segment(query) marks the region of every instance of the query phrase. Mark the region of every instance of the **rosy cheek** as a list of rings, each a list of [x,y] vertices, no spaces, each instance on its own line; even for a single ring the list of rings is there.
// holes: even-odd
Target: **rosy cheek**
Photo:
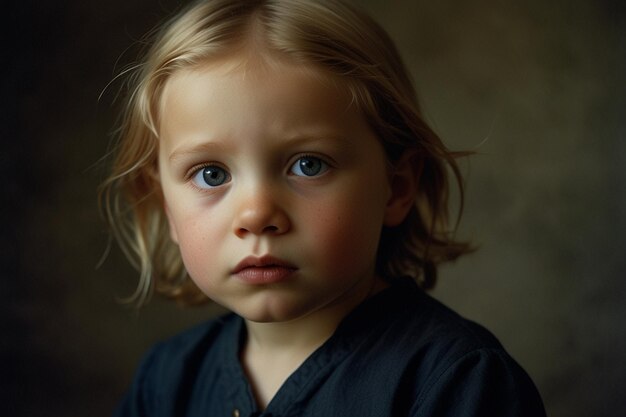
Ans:
[[[380,233],[382,226],[382,214],[381,206],[376,204],[376,199],[381,197],[368,195],[367,191],[349,196],[339,205],[340,209],[334,214],[338,220],[334,226],[332,231],[337,237],[334,250],[345,259],[349,259],[353,262],[362,263],[369,258],[374,261]]]
[[[207,261],[210,257],[213,249],[209,245],[212,240],[207,238],[210,236],[210,231],[204,230],[198,222],[194,221],[182,222],[179,226],[179,247],[183,261],[189,274],[195,279],[203,275],[203,271],[206,267]]]
[[[185,265],[187,270],[191,276],[195,278],[198,273],[201,256],[200,245],[196,243],[194,239],[184,233],[180,235],[179,243],[179,247],[183,261]]]
[[[325,206],[323,213],[311,218],[309,225],[309,244],[317,248],[318,264],[322,265],[331,270],[343,269],[350,270],[352,264],[363,263],[363,257],[374,256],[376,239],[373,230],[367,223],[370,219],[364,219],[362,215],[349,209],[347,203],[334,201]]]

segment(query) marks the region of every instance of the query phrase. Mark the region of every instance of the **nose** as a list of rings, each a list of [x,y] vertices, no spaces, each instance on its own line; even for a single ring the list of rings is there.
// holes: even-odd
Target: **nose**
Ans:
[[[258,189],[242,196],[240,204],[235,214],[233,228],[235,233],[239,238],[243,238],[250,234],[255,235],[280,235],[289,231],[291,227],[289,217],[283,208],[269,190],[265,189]]]

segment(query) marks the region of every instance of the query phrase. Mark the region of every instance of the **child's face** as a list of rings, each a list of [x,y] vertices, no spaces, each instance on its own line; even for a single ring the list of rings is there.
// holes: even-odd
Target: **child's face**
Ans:
[[[375,279],[375,260],[380,233],[388,215],[387,203],[391,193],[383,148],[347,95],[299,66],[280,63],[275,67],[249,65],[244,68],[235,67],[239,61],[230,59],[212,63],[198,70],[181,70],[172,77],[165,88],[161,111],[159,163],[160,177],[173,240],[178,243],[187,270],[200,289],[217,302],[252,321],[287,321],[348,301],[356,291],[371,287]]]

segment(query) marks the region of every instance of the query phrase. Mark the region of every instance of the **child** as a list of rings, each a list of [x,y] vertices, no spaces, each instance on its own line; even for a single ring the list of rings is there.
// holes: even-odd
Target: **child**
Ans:
[[[529,378],[488,331],[462,318],[423,293],[435,283],[436,265],[470,251],[468,245],[454,241],[447,230],[448,168],[461,183],[454,153],[448,151],[422,118],[407,72],[387,34],[367,16],[340,1],[268,0],[204,0],[191,5],[163,28],[138,70],[127,111],[113,173],[104,190],[112,225],[125,249],[142,271],[135,299],[142,304],[153,289],[189,304],[211,299],[234,312],[183,333],[154,347],[142,362],[132,386],[116,413],[123,416],[545,416],[539,395]],[[121,202],[125,201],[133,215],[129,220]]]

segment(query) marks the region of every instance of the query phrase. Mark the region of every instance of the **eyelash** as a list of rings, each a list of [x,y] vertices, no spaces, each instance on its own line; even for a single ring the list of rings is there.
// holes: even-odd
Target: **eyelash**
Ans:
[[[303,154],[298,156],[292,160],[288,167],[288,175],[294,175],[300,177],[310,178],[314,178],[318,177],[322,175],[332,167],[331,163],[328,162],[326,158],[313,154]],[[324,170],[320,173],[316,173],[312,175],[296,175],[293,171],[299,161],[305,160],[306,159],[314,159],[319,161],[323,165],[320,169]],[[302,171],[302,165],[299,170]]]
[[[190,183],[194,187],[203,191],[208,191],[219,187],[224,184],[229,182],[231,178],[230,172],[218,163],[210,162],[195,166],[189,170],[186,176],[186,181]],[[206,169],[210,167],[218,168],[224,171],[226,175],[225,181],[223,183],[212,186],[207,183],[208,187],[203,187],[195,181],[196,177]]]

